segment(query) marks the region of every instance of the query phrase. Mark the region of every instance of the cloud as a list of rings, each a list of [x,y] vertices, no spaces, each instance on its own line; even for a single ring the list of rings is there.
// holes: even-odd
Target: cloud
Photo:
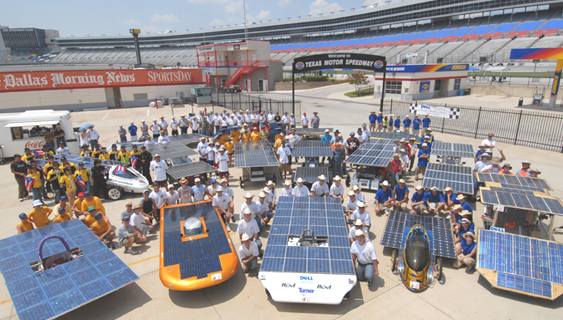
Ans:
[[[260,10],[256,17],[256,20],[262,20],[270,18],[270,12],[267,10]]]
[[[309,13],[311,15],[326,14],[332,12],[336,12],[340,10],[342,10],[342,8],[339,4],[334,2],[330,2],[327,0],[315,0],[311,3]]]
[[[241,12],[242,10],[242,6],[241,2],[237,1],[230,1],[225,4],[224,9],[226,12],[231,13]],[[248,6],[247,9],[248,11]]]
[[[278,3],[280,7],[285,7],[291,4],[292,2],[292,0],[279,0]]]
[[[166,24],[178,22],[179,20],[177,16],[173,14],[161,14],[155,13],[151,18],[151,22],[155,24]]]

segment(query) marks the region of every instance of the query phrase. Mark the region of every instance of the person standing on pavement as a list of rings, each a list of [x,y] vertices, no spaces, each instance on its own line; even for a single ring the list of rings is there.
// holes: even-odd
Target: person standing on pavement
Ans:
[[[145,146],[144,145],[140,147],[141,152],[139,156],[139,159],[141,163],[141,168],[143,176],[148,180],[149,184],[152,184],[152,179],[150,173],[150,166],[152,159],[153,158],[151,153],[147,150]]]
[[[120,138],[120,143],[124,143],[127,142],[127,132],[125,128],[121,125],[120,125],[118,130],[119,140]]]
[[[310,124],[312,128],[319,128],[320,124],[320,117],[318,116],[318,112],[313,112],[313,116],[310,121]]]
[[[93,168],[91,170],[91,175],[93,186],[93,194],[100,198],[107,198],[106,172],[105,168],[99,159],[95,159]]]
[[[10,169],[17,183],[18,187],[18,198],[20,202],[25,200],[24,199],[28,197],[28,192],[25,185],[25,179],[27,172],[27,164],[21,159],[21,155],[17,154],[14,157],[14,159],[10,165]]]
[[[168,168],[168,166],[165,161],[161,160],[161,158],[159,154],[155,154],[153,159],[150,164],[150,171],[152,174],[152,180],[155,182],[153,183],[165,188],[167,182],[167,178],[166,171]]]
[[[133,121],[132,121],[128,127],[128,131],[130,135],[130,139],[132,142],[136,142],[137,140],[137,132],[138,128]]]

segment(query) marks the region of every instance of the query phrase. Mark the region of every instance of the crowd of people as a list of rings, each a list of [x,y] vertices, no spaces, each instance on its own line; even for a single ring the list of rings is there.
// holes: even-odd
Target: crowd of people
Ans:
[[[426,189],[417,184],[411,191],[406,181],[412,177],[415,182],[422,177],[430,160],[434,140],[430,117],[385,115],[373,112],[368,117],[369,126],[365,123],[345,138],[339,130],[325,130],[319,139],[331,147],[333,155],[330,161],[335,176],[330,180],[322,174],[316,181],[305,181],[301,176],[292,181],[294,160],[292,151],[302,138],[296,131],[297,121],[293,115],[261,112],[247,112],[198,113],[168,120],[164,117],[149,123],[142,121],[139,126],[132,122],[127,126],[119,126],[118,133],[120,147],[113,143],[108,150],[99,143],[100,136],[93,126],[81,133],[81,156],[94,158],[94,166],[88,170],[83,163],[70,163],[60,151],[47,150],[40,154],[26,148],[23,155],[17,155],[10,166],[18,186],[18,196],[21,201],[29,197],[33,199],[31,212],[19,214],[18,232],[24,232],[53,223],[76,219],[83,221],[99,239],[111,247],[123,247],[126,252],[137,253],[135,247],[149,240],[148,234],[157,230],[161,209],[166,206],[208,200],[222,217],[229,231],[237,212],[241,216],[235,231],[241,243],[238,251],[243,269],[251,273],[258,268],[262,247],[262,240],[274,216],[279,196],[302,197],[330,197],[342,202],[345,217],[349,225],[350,252],[356,265],[358,279],[368,281],[372,287],[378,273],[378,260],[371,241],[372,229],[371,211],[377,216],[389,214],[393,210],[422,215],[440,215],[451,219],[458,258],[454,266],[466,266],[470,270],[474,268],[476,251],[474,210],[467,195],[459,194],[449,186],[440,191],[436,186]],[[273,181],[268,181],[258,194],[245,193],[243,203],[237,208],[233,190],[229,185],[230,169],[235,144],[257,143],[265,140],[271,141],[284,179],[282,188],[277,192]],[[358,185],[352,185],[348,191],[343,178],[346,173],[345,159],[366,143],[373,132],[398,132],[410,133],[411,138],[396,139],[393,158],[388,167],[376,169],[380,185],[371,204]],[[196,148],[200,159],[216,167],[215,177],[204,181],[196,177],[191,184],[187,178],[180,179],[176,185],[168,183],[168,163],[159,156],[148,151],[150,144],[168,142],[168,136],[185,135],[198,132],[203,135]],[[141,200],[136,203],[128,202],[121,216],[121,225],[115,228],[109,220],[102,201],[107,196],[106,187],[107,172],[101,160],[114,160],[136,169],[151,182],[153,188],[145,191]],[[538,177],[540,172],[531,168],[530,162],[524,162],[518,172],[513,172],[491,133],[480,145],[475,157],[474,172]],[[301,116],[300,127],[320,128],[320,118],[316,111],[310,119],[306,113]],[[53,210],[45,203],[51,197],[56,205]],[[140,146],[124,142],[144,142]],[[484,220],[491,216],[489,212],[482,215]]]

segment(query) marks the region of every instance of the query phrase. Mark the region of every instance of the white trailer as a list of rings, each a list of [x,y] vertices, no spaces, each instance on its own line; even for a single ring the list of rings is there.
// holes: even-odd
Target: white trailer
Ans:
[[[59,125],[64,133],[64,141],[71,152],[77,154],[79,151],[78,141],[72,125],[71,115],[70,111],[37,110],[15,113],[8,113],[0,114],[0,140],[1,158],[7,158],[12,157],[16,154],[23,154],[24,148],[37,149],[41,149],[45,143],[44,128],[53,129]]]

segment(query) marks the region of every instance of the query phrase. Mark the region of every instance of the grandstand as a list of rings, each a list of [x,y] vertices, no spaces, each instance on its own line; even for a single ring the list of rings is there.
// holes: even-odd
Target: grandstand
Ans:
[[[441,0],[427,1],[403,0],[345,13],[337,13],[332,16],[301,18],[296,21],[256,24],[251,24],[248,30],[249,39],[267,40],[272,43],[272,58],[289,65],[295,57],[316,53],[344,51],[384,55],[390,63],[398,63],[413,62],[442,63],[462,62],[474,64],[507,62],[511,48],[542,47],[558,47],[563,45],[563,1],[541,1],[511,0],[475,1]],[[241,41],[244,37],[244,28],[208,30],[204,32],[143,35],[140,39],[143,61],[159,66],[194,66],[198,64],[195,47],[202,44]],[[132,65],[136,62],[132,38],[124,36],[109,37],[70,37],[54,39],[61,52],[43,62],[70,64],[121,64]]]

